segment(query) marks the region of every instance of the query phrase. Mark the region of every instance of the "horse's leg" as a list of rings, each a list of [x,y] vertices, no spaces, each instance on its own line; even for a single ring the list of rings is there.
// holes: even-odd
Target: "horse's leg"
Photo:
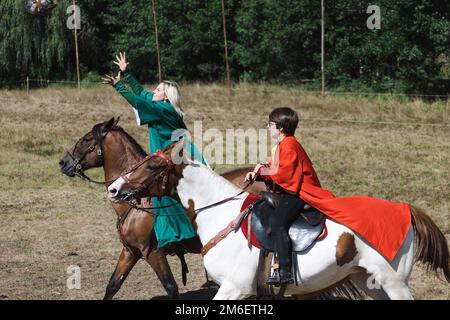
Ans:
[[[353,274],[350,277],[351,281],[361,290],[368,296],[374,300],[389,300],[389,296],[386,293],[381,286],[374,282],[373,276],[365,271],[359,273]]]
[[[149,253],[144,255],[145,260],[147,261],[154,270],[158,277],[158,278],[165,289],[170,299],[179,299],[179,294],[178,287],[168,263],[167,258],[165,254],[162,249],[156,251],[152,251]]]
[[[104,298],[104,300],[112,300],[113,297],[119,290],[129,273],[141,256],[140,253],[135,253],[131,252],[125,247],[123,247],[122,251],[115,269],[109,281]]]
[[[227,281],[224,281],[217,292],[213,299],[214,300],[241,300],[251,295],[248,294],[244,294],[240,288],[238,288],[233,284]]]
[[[409,289],[407,284],[401,281],[391,281],[393,282],[388,282],[383,285],[383,288],[385,292],[386,292],[390,299],[395,300],[412,300],[414,299]]]
[[[373,260],[371,261],[369,254],[365,258],[365,262],[372,262],[361,266],[367,270],[370,275],[366,281],[369,285],[380,286],[389,298],[393,300],[412,300],[413,298],[408,287],[408,282],[413,251],[411,241],[407,240],[399,251],[395,260],[390,263],[379,254],[372,249],[372,256]],[[357,286],[365,291],[365,287],[363,283],[361,286]],[[373,279],[369,279],[370,276]]]

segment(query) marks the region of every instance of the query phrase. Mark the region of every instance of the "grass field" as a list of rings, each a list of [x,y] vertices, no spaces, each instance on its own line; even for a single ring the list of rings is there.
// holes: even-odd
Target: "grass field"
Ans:
[[[58,162],[64,152],[95,124],[120,115],[120,125],[148,150],[147,128],[136,126],[132,109],[111,87],[85,88],[80,95],[76,90],[53,88],[32,91],[29,97],[22,91],[0,91],[0,183],[3,187],[0,197],[0,299],[101,299],[122,247],[115,229],[115,214],[102,187],[89,185],[77,179],[70,179],[59,172]],[[339,196],[362,194],[389,200],[407,202],[425,209],[446,236],[450,240],[450,107],[448,102],[425,103],[419,100],[410,101],[399,96],[328,96],[324,98],[298,89],[266,85],[241,84],[235,88],[232,96],[228,96],[226,88],[219,85],[187,84],[182,86],[187,125],[192,130],[193,120],[203,120],[203,129],[216,128],[222,131],[229,128],[264,128],[271,109],[278,106],[291,106],[299,112],[301,120],[297,135],[313,161],[323,186]],[[142,260],[134,269],[117,295],[116,299],[147,299],[165,294],[154,273]],[[450,299],[450,285],[431,274],[427,274],[422,266],[415,265],[410,283],[415,299]],[[168,257],[182,293],[196,291],[206,281],[200,256],[187,255],[190,271],[186,288],[181,285],[180,265],[176,259]],[[81,290],[66,289],[67,267],[77,264],[81,269]],[[94,179],[102,179],[102,170],[96,169],[89,172]],[[226,166],[217,166],[216,171],[224,170]]]

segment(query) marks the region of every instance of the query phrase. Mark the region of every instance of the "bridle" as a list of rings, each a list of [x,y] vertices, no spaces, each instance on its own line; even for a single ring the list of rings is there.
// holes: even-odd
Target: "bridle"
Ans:
[[[73,161],[74,169],[74,174],[79,177],[83,180],[87,180],[92,183],[103,185],[111,183],[115,180],[104,182],[97,181],[92,179],[85,174],[81,164],[81,162],[86,156],[94,151],[97,145],[101,146],[97,151],[97,155],[102,158],[102,166],[103,164],[103,146],[102,142],[110,131],[106,131],[100,134],[98,131],[98,127],[94,127],[92,133],[94,137],[94,141],[88,148],[80,157],[77,158],[73,155],[76,149],[81,140],[78,141],[71,152],[68,151],[67,153]]]
[[[97,149],[97,154],[102,160],[102,165],[104,165],[103,154],[103,140],[105,139],[109,132],[114,130],[113,128],[100,134],[98,128],[94,127],[92,131],[94,138],[94,142],[84,151],[80,157],[77,158],[73,155],[80,141],[76,143],[72,151],[73,152],[67,151],[67,153],[73,162],[74,168],[74,174],[84,180],[97,184],[105,185],[106,184],[110,184],[115,181],[118,177],[109,181],[102,182],[94,180],[86,175],[82,167],[81,162],[86,156],[94,151],[97,145],[101,146]],[[126,175],[138,168],[150,159],[156,156],[160,156],[168,163],[167,172],[174,166],[173,162],[169,159],[159,150],[158,151],[147,156],[140,160],[138,162],[122,172],[119,177],[121,177],[127,181],[129,181]],[[164,179],[164,185],[163,189],[165,189],[165,185],[167,182],[167,174],[165,174]]]
[[[108,185],[114,182],[117,178],[105,182],[95,180],[86,175],[82,167],[81,162],[86,156],[94,151],[97,145],[101,146],[97,151],[97,155],[102,158],[102,166],[103,164],[103,141],[110,131],[115,130],[113,128],[100,134],[98,127],[93,127],[92,133],[94,137],[94,141],[81,156],[77,157],[74,156],[75,151],[81,140],[76,143],[71,153],[69,150],[67,153],[73,162],[74,170],[74,174],[84,180],[86,180],[92,183],[102,185]],[[165,189],[167,183],[169,171],[174,167],[174,163],[163,154],[161,150],[160,150],[147,156],[140,160],[129,168],[123,171],[119,177],[122,177],[125,181],[129,181],[126,175],[138,168],[151,158],[158,156],[164,159],[168,165],[160,175],[163,179],[163,185],[162,189]],[[121,200],[128,202],[129,205],[134,208],[144,210],[160,209],[173,206],[173,204],[164,206],[154,207],[138,207],[136,198],[135,197],[135,193],[131,193],[125,195]],[[142,186],[136,193],[141,191],[146,186]]]
[[[170,172],[175,166],[172,160],[167,157],[161,150],[157,150],[157,151],[147,156],[134,165],[121,175],[121,178],[124,179],[125,183],[130,189],[130,193],[124,195],[121,200],[127,201],[130,197],[135,200],[137,194],[141,193],[147,186],[146,184],[140,183],[136,185],[126,176],[130,173],[134,171],[144,164],[146,162],[151,159],[158,157],[162,159],[167,165],[159,173],[157,177],[157,186],[160,188],[159,193],[160,195],[166,189],[169,176]],[[162,183],[158,182],[162,179]]]
[[[161,158],[167,164],[159,174],[157,180],[162,179],[162,183],[157,182],[160,194],[167,188],[167,184],[170,172],[175,166],[174,162],[165,155],[160,149],[155,152],[148,155],[124,171],[120,176],[130,188],[130,192],[124,195],[119,199],[122,201],[128,202],[129,206],[134,208],[146,211],[156,209],[162,209],[176,205],[174,204],[156,207],[138,207],[136,195],[143,191],[147,186],[144,184],[139,184],[136,188],[127,176],[130,172],[134,171],[150,159],[157,157]],[[73,155],[80,141],[77,142],[74,147],[72,152],[67,152],[74,164],[74,174],[78,176],[83,180],[87,180],[92,183],[103,185],[110,184],[118,178],[108,181],[102,182],[94,180],[85,174],[82,167],[81,162],[88,154],[94,151],[97,145],[101,146],[97,151],[97,155],[102,158],[102,166],[103,164],[103,141],[110,131],[110,130],[104,132],[100,134],[96,126],[92,131],[94,137],[94,141],[82,155],[77,158]],[[194,214],[198,214],[199,212],[232,200],[245,192],[245,190],[251,185],[250,181],[243,189],[243,190],[236,195],[225,199],[204,207],[194,210]]]
[[[162,171],[158,174],[156,182],[160,192],[158,193],[161,195],[166,188],[170,172],[175,166],[172,160],[167,157],[161,150],[157,150],[156,152],[151,154],[146,157],[129,169],[126,173],[120,177],[125,180],[125,184],[130,188],[130,192],[121,196],[119,200],[126,201],[133,207],[137,208],[136,195],[142,192],[145,188],[149,187],[145,184],[140,183],[136,187],[131,180],[127,176],[127,174],[137,169],[147,161],[153,158],[158,157],[162,158],[167,164]],[[200,212],[209,208],[217,206],[232,200],[239,196],[243,194],[248,187],[254,182],[250,181],[239,193],[233,196],[227,198],[206,206],[196,209],[192,212],[196,215]],[[141,207],[138,209],[156,209],[168,207],[173,205],[169,205],[167,206],[158,207],[142,208]],[[162,183],[160,185],[159,180],[162,179]],[[162,196],[157,196],[159,198]]]

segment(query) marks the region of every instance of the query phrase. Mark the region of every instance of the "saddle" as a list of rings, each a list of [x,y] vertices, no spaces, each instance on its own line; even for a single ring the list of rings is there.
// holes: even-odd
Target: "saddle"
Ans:
[[[261,200],[254,203],[252,211],[251,226],[256,237],[262,247],[260,253],[257,280],[257,298],[268,297],[272,298],[283,296],[287,287],[286,283],[281,286],[277,294],[274,288],[280,285],[266,285],[268,277],[272,274],[279,275],[279,266],[274,249],[274,240],[271,235],[269,221],[269,219],[278,205],[281,195],[265,191],[260,193]],[[309,205],[305,205],[300,213],[298,218],[291,226],[288,233],[291,241],[293,256],[307,249],[323,234],[326,220],[323,214]],[[294,270],[295,284],[298,285],[296,274]],[[293,257],[294,269],[298,268]]]
[[[308,205],[305,205],[297,220],[292,224],[289,230],[289,236],[291,240],[293,252],[301,252],[307,249],[318,237],[323,231],[325,224],[325,216],[314,208]],[[263,248],[269,251],[274,251],[274,241],[270,233],[269,218],[272,215],[279,202],[281,195],[276,194],[264,191],[260,193],[261,199],[253,205],[252,213],[251,226],[257,239]]]

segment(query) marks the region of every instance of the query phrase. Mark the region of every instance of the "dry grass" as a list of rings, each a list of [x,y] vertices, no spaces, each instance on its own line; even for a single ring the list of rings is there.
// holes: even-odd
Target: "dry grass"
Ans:
[[[101,187],[87,185],[81,181],[65,177],[59,171],[58,162],[64,151],[95,124],[120,115],[121,125],[147,149],[147,130],[135,125],[134,116],[129,106],[111,87],[85,89],[80,96],[75,90],[54,88],[33,91],[28,99],[23,91],[0,91],[0,141],[2,148],[0,155],[0,184],[5,187],[0,196],[0,298],[17,299],[100,299],[103,294],[121,248],[115,229],[115,216]],[[283,88],[275,86],[242,84],[234,89],[233,96],[228,96],[225,88],[219,85],[185,84],[183,88],[187,124],[192,130],[193,120],[203,120],[203,129],[217,128],[223,131],[227,128],[263,128],[267,121],[267,114],[275,106],[291,106],[298,110],[302,119],[297,136],[309,152],[324,187],[340,195],[363,194],[395,201],[405,201],[425,209],[445,234],[450,239],[450,125],[450,108],[447,102],[428,104],[418,101],[408,102],[401,98],[343,96],[329,96],[325,98],[303,92],[296,88]],[[116,297],[120,299],[146,299],[165,294],[155,275],[144,262],[139,262]],[[425,273],[421,266],[415,266],[411,280],[412,291],[416,299],[450,299],[449,284]],[[205,279],[200,256],[189,255],[188,262],[191,272],[188,276],[188,286],[179,288],[181,292],[198,290]],[[82,274],[82,290],[68,290],[66,286],[66,268],[71,265],[80,265]],[[176,259],[169,258],[180,285],[180,265]],[[102,171],[97,169],[90,174],[95,178],[102,179]]]

